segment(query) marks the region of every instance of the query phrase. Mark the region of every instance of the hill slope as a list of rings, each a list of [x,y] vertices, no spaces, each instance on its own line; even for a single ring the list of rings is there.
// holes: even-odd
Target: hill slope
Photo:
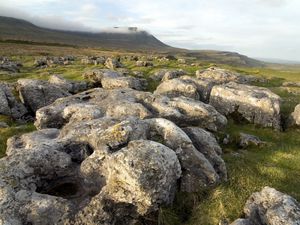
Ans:
[[[116,48],[135,49],[168,49],[169,47],[151,35],[144,31],[132,31],[116,33],[116,32],[111,33],[105,32],[99,33],[83,32],[65,31],[42,28],[24,20],[7,17],[0,17],[0,39],[5,40],[15,40],[36,42],[43,43],[52,43],[72,45],[88,47]]]
[[[109,32],[111,33],[105,32],[97,33],[69,31],[56,30],[39,27],[27,21],[13,18],[0,16],[0,42],[3,42],[7,43],[16,41],[20,43],[42,43],[50,45],[67,45],[83,47],[90,47],[101,48],[109,50],[120,50],[145,51],[151,50],[152,51],[176,54],[178,53],[183,56],[189,56],[198,58],[199,60],[208,61],[214,63],[228,64],[231,65],[240,66],[261,67],[265,65],[262,62],[237,53],[220,51],[209,51],[205,50],[193,51],[171,47],[165,44],[150,34],[144,31],[128,30],[128,32]]]

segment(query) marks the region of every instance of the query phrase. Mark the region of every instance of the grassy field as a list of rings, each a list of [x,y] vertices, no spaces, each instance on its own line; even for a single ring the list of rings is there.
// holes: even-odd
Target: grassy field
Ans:
[[[247,124],[235,124],[231,120],[225,132],[217,134],[220,138],[226,133],[230,134],[232,142],[229,146],[222,146],[224,153],[223,157],[226,162],[230,180],[213,189],[207,190],[201,190],[197,193],[193,194],[178,193],[174,204],[160,209],[159,218],[159,224],[170,225],[182,224],[191,225],[217,225],[220,220],[231,221],[243,215],[243,207],[247,198],[255,191],[259,191],[263,186],[271,186],[294,197],[300,201],[300,154],[300,130],[295,128],[288,129],[284,132],[280,132],[269,129]],[[78,59],[73,65],[37,69],[33,67],[34,59],[44,54],[61,55],[73,54],[78,55],[106,55],[110,52],[91,49],[74,49],[67,47],[46,47],[42,50],[35,46],[27,46],[23,48],[20,44],[14,55],[10,54],[12,58],[23,63],[21,73],[15,76],[5,75],[0,75],[0,81],[14,82],[20,78],[48,79],[51,74],[59,74],[68,79],[78,80],[82,79],[82,73],[87,68],[103,68],[99,66],[89,66],[81,65]],[[300,66],[293,66],[271,65],[261,68],[237,67],[225,65],[219,66],[245,74],[267,78],[269,82],[255,83],[259,86],[267,87],[282,97],[282,107],[283,117],[287,117],[293,110],[296,104],[300,104],[300,94],[294,94],[281,87],[283,81],[300,81]],[[198,66],[189,66],[196,59],[187,57],[189,65],[185,66],[179,64],[175,61],[163,62],[154,61],[155,67],[136,67],[134,63],[129,61],[122,62],[129,70],[142,71],[149,82],[149,91],[154,90],[158,83],[150,80],[149,76],[159,69],[166,68],[181,68],[193,76],[198,69],[205,69],[213,64],[197,60]],[[1,116],[0,120],[8,123],[11,128],[0,128],[0,157],[4,156],[7,137],[31,131],[35,129],[32,124],[23,125],[17,124],[6,117]],[[251,147],[245,150],[237,147],[238,132],[243,132],[255,135],[269,143],[265,146],[260,148]],[[109,54],[123,54],[118,51]],[[8,45],[5,50],[8,51]]]

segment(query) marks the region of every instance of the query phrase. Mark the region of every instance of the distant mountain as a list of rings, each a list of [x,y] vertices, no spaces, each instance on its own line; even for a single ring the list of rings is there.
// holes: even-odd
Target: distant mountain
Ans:
[[[300,61],[288,60],[281,59],[271,58],[257,58],[258,60],[270,63],[281,64],[299,65],[300,63]]]
[[[144,31],[139,31],[136,27],[123,28],[115,27],[113,31],[108,31],[96,33],[88,32],[66,31],[45,28],[39,27],[27,21],[9,17],[0,16],[0,41],[3,42],[44,44],[51,45],[64,45],[84,47],[95,47],[109,50],[114,49],[138,51],[154,51],[173,54],[179,54],[185,56],[197,57],[199,60],[206,61],[213,63],[218,63],[239,66],[247,66],[260,67],[265,65],[259,61],[237,53],[220,51],[201,50],[193,51],[171,47],[165,44],[152,35]]]
[[[119,33],[117,28],[115,28],[116,32],[109,32],[109,31],[98,33],[87,32],[65,31],[50,29],[39,27],[27,21],[13,18],[0,16],[0,40],[11,40],[26,41],[42,43],[51,43],[89,47],[99,47],[111,49],[111,48],[116,49],[120,48],[125,49],[141,50],[152,49],[166,49],[170,48],[169,46],[160,41],[152,35],[144,31],[138,31],[137,28],[128,28],[128,32],[124,32],[123,28]]]

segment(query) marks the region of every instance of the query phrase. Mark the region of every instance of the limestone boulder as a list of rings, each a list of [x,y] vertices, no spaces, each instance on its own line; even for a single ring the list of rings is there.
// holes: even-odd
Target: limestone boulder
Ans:
[[[72,94],[75,94],[86,90],[90,88],[91,88],[91,86],[88,82],[82,81],[71,81],[63,78],[62,76],[58,75],[52,75],[51,77],[50,75],[49,82],[51,84],[53,84],[68,92]]]
[[[289,126],[300,126],[300,104],[298,104],[295,108],[289,119],[290,120],[289,122]]]
[[[215,83],[222,84],[230,82],[245,83],[249,83],[247,82],[251,81],[251,77],[243,76],[235,72],[228,70],[216,67],[211,67],[209,68],[204,70],[200,70],[196,71],[196,77],[199,79],[209,79],[214,80]]]
[[[123,66],[119,60],[114,58],[107,58],[104,64],[107,68],[113,70],[117,68],[122,68]]]
[[[197,149],[199,151],[207,158],[219,176],[220,180],[222,180],[226,181],[227,179],[227,171],[225,163],[223,159],[221,158],[222,150],[216,139],[213,134],[201,128],[195,127],[188,127],[183,129],[190,138]]]
[[[49,83],[49,82],[41,80],[23,79],[19,79],[17,83],[19,93],[22,103],[33,113],[35,113],[38,109],[50,104],[54,102],[56,99],[68,96],[70,95],[68,92],[62,89],[58,86]]]
[[[6,83],[0,83],[0,114],[9,116],[14,119],[17,120],[21,120],[28,119],[30,118],[28,114],[28,112],[24,105],[19,101],[16,98],[13,94],[13,90],[14,91],[13,87]]]
[[[281,98],[266,88],[259,87],[246,85],[242,84],[238,84],[234,82],[231,82],[226,84],[214,86],[212,89],[209,103],[217,109],[221,113],[224,115],[230,116],[234,119],[238,120],[243,119],[251,123],[257,124],[261,125],[265,127],[273,127],[276,129],[281,129],[280,108]]]
[[[180,79],[176,78],[178,79],[173,79],[162,82],[156,89],[154,92],[154,94],[160,94],[165,95],[172,98],[173,97],[178,97],[183,96],[198,100],[199,99],[199,95],[197,91],[197,87],[194,83],[189,81],[190,80],[184,80]]]
[[[300,204],[295,199],[290,196],[285,194],[278,191],[273,188],[268,187],[264,187],[261,192],[253,193],[247,201],[245,207],[244,206],[245,219],[239,219],[230,225],[291,225],[296,225],[300,223]]]
[[[72,116],[73,113],[77,115],[74,117],[83,118],[87,115],[85,107],[80,108],[80,104],[93,105],[88,107],[92,108],[91,115],[92,117],[107,116],[119,119],[123,119],[132,116],[139,118],[163,117],[175,122],[176,124],[184,126],[189,125],[195,125],[214,131],[220,130],[226,126],[227,122],[226,118],[216,111],[214,107],[198,101],[183,97],[171,99],[165,96],[158,95],[154,95],[148,92],[143,92],[130,89],[118,89],[108,90],[97,88],[58,100],[52,104],[37,111],[35,124],[39,129],[44,128],[59,128],[66,124]],[[69,110],[72,105],[77,105],[75,110]]]

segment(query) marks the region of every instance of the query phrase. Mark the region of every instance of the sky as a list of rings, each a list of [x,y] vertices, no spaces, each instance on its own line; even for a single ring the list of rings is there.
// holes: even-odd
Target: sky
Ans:
[[[26,0],[25,0],[0,0],[0,15],[25,19],[37,25],[57,29],[91,31],[96,32],[117,26],[127,27],[135,26],[152,34],[162,41],[172,46],[190,49],[206,49],[232,51],[252,57],[282,59],[300,61],[300,0]]]

